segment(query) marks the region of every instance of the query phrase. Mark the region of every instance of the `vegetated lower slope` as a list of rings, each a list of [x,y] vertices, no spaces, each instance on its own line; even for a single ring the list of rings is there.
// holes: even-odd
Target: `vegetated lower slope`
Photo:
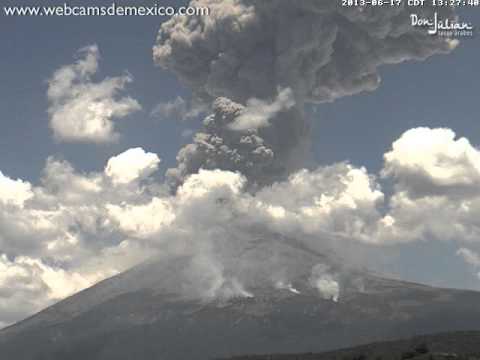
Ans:
[[[229,360],[411,360],[419,360],[423,359],[428,360],[443,360],[447,359],[452,360],[473,360],[480,359],[480,332],[454,332],[419,336],[407,339],[393,341],[373,343],[356,347],[321,353],[252,355],[239,356],[230,358]]]

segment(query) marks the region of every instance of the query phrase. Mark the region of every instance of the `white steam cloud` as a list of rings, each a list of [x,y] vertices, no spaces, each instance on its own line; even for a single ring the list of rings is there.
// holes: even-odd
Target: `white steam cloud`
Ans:
[[[255,130],[261,128],[266,127],[270,125],[270,119],[274,118],[280,112],[290,109],[296,104],[291,90],[288,88],[279,92],[276,99],[270,103],[253,98],[248,100],[245,109],[240,114],[229,126],[231,129],[239,131]]]
[[[340,301],[339,300],[340,294],[340,287],[339,282],[335,280],[333,275],[329,273],[329,267],[324,264],[318,264],[312,268],[312,273],[310,278],[310,282],[312,286],[318,290],[322,298],[336,302]]]

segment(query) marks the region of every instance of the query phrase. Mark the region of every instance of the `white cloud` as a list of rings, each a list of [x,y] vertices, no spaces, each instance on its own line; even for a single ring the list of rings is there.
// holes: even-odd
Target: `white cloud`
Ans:
[[[200,170],[198,174],[191,175],[188,179],[178,190],[178,197],[180,201],[187,202],[196,198],[200,198],[208,196],[212,196],[212,192],[216,192],[214,196],[220,197],[219,195],[223,193],[228,194],[228,193],[239,194],[246,182],[244,177],[239,173],[217,170]]]
[[[4,205],[9,204],[17,206],[22,207],[25,202],[33,196],[31,184],[25,182],[20,179],[16,180],[13,180],[7,177],[0,171],[0,203],[3,203]]]
[[[287,88],[279,91],[277,97],[271,102],[261,100],[253,98],[248,100],[245,108],[239,116],[235,120],[233,123],[229,124],[230,129],[239,131],[243,131],[262,128],[270,125],[270,120],[276,116],[280,112],[285,111],[291,108],[295,105],[295,101],[293,93],[290,88]]]
[[[217,170],[202,170],[187,177],[175,194],[170,193],[165,185],[149,178],[158,167],[159,157],[140,148],[131,149],[111,158],[102,172],[78,173],[68,162],[48,158],[40,184],[36,186],[4,176],[0,202],[0,246],[7,257],[3,261],[11,273],[22,272],[33,279],[33,290],[22,295],[27,303],[18,308],[11,304],[19,301],[11,293],[7,299],[13,312],[0,311],[0,321],[6,323],[30,313],[37,306],[45,306],[51,299],[63,296],[77,288],[119,272],[152,255],[162,256],[166,261],[180,257],[188,260],[184,269],[165,279],[166,285],[184,291],[186,295],[204,298],[255,295],[251,288],[259,278],[278,288],[280,279],[283,287],[295,293],[289,276],[298,266],[298,258],[288,251],[284,254],[280,251],[283,239],[295,239],[305,248],[323,252],[334,248],[341,252],[346,242],[355,242],[361,246],[379,246],[404,242],[438,239],[443,241],[476,242],[480,239],[480,194],[456,192],[437,179],[448,179],[448,183],[466,183],[459,174],[474,174],[472,165],[470,170],[458,170],[458,165],[449,162],[432,165],[440,155],[435,141],[430,140],[431,145],[422,149],[423,157],[404,156],[402,141],[410,137],[412,133],[406,133],[398,140],[386,160],[384,176],[394,181],[394,193],[386,199],[376,178],[368,173],[366,169],[343,163],[296,172],[287,179],[253,192],[245,176],[237,172]],[[322,297],[336,301],[340,295],[341,285],[335,271],[324,267],[317,267],[312,270],[310,285],[317,289]],[[437,183],[436,193],[423,192],[416,185],[416,177],[425,178],[425,173],[432,174],[427,178]],[[464,248],[457,254],[473,265],[479,261],[478,256]],[[264,234],[279,234],[268,243],[252,243],[252,239],[262,238]],[[404,183],[405,168],[416,169],[407,173],[411,181]],[[443,175],[439,177],[436,166],[441,166]],[[433,136],[445,133],[432,130]],[[64,284],[71,281],[72,288]],[[465,147],[467,152],[475,148]]]
[[[132,148],[114,157],[110,158],[105,169],[105,174],[112,179],[113,182],[117,184],[126,184],[134,181],[143,179],[149,176],[156,171],[157,171],[160,160],[156,154],[146,152],[141,148]]]
[[[395,191],[388,203],[388,212],[381,222],[377,236],[382,242],[404,242],[431,239],[476,242],[480,239],[480,224],[478,220],[480,215],[480,152],[465,138],[456,139],[454,131],[447,129],[415,128],[405,132],[398,140],[393,143],[392,150],[385,155],[385,167],[382,173],[383,177],[394,182]]]
[[[48,96],[50,104],[49,108],[50,124],[55,136],[58,140],[70,142],[108,142],[115,141],[119,135],[115,130],[115,125],[113,120],[123,118],[141,108],[140,104],[132,98],[127,96],[122,97],[119,94],[132,79],[130,75],[108,78],[96,83],[92,81],[92,76],[98,71],[99,51],[97,45],[91,45],[80,50],[79,54],[83,56],[76,63],[64,66],[55,72],[49,81]]]
[[[3,175],[0,178],[0,245],[3,255],[0,266],[0,317],[0,322],[8,323],[26,316],[57,300],[127,268],[148,257],[152,252],[140,241],[127,241],[130,231],[128,222],[119,225],[109,211],[110,208],[126,209],[129,222],[135,221],[135,215],[142,217],[143,222],[139,230],[145,230],[147,218],[141,211],[141,204],[148,204],[152,196],[161,196],[162,186],[115,183],[103,172],[85,174],[79,173],[67,162],[48,158],[39,186],[35,187],[21,180],[12,180]],[[132,163],[134,177],[146,178],[155,170],[158,159],[157,155],[147,153],[141,149],[133,149],[151,162]],[[155,227],[159,206],[155,205],[151,211],[151,224]]]
[[[175,218],[171,204],[166,200],[155,197],[150,203],[139,205],[125,205],[121,206],[108,204],[106,207],[109,215],[113,220],[117,222],[120,228],[123,231],[133,237],[148,238],[161,231],[163,227],[171,224]]]
[[[443,128],[432,129],[428,128],[415,128],[404,133],[398,140],[393,143],[392,150],[384,155],[385,163],[384,175],[395,179],[397,186],[415,196],[441,194],[462,195],[462,193],[471,193],[480,194],[480,151],[473,147],[466,138],[456,139],[456,135],[452,130]]]
[[[364,168],[356,168],[347,164],[338,164],[328,167],[321,167],[314,171],[302,170],[290,176],[288,181],[275,184],[258,192],[256,196],[255,212],[264,216],[263,221],[268,221],[276,230],[293,234],[297,231],[313,235],[320,235],[327,233],[339,235],[369,243],[376,242],[376,238],[371,236],[379,218],[380,214],[377,208],[383,201],[384,196],[379,186]]]
[[[69,272],[63,269],[52,267],[45,264],[40,260],[22,256],[10,261],[4,253],[0,257],[0,321],[6,325],[21,317],[39,310],[47,305],[59,300],[88,286],[92,283],[92,279],[86,279],[76,272]]]

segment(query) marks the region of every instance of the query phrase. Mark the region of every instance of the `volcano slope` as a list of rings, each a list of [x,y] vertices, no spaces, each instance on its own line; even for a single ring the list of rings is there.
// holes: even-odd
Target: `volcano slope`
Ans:
[[[230,360],[340,360],[396,360],[400,359],[405,360],[450,360],[454,359],[461,360],[476,360],[480,359],[480,332],[457,332],[418,336],[406,339],[368,344],[356,347],[315,354],[313,353],[297,354],[267,355],[249,355],[232,358]]]
[[[258,281],[247,286],[250,296],[196,300],[181,294],[168,280],[187,266],[189,260],[180,258],[170,262],[150,261],[104,281],[56,304],[32,317],[0,331],[1,359],[30,360],[77,360],[180,359],[184,360],[222,358],[245,354],[292,353],[318,352],[372,342],[437,332],[475,330],[480,328],[480,293],[462,290],[443,289],[383,278],[363,270],[342,269],[327,256],[304,251],[285,245],[284,254],[291,261],[298,264],[290,288],[280,288],[271,282]],[[313,264],[319,263],[328,264],[337,274],[342,285],[338,302],[323,298],[308,278]],[[265,247],[265,256],[269,255]]]

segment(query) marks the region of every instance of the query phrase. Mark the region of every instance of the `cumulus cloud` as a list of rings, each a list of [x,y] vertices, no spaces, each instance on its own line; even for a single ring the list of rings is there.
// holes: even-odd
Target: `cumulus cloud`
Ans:
[[[4,302],[13,309],[9,315],[6,309],[0,320],[7,323],[75,290],[117,273],[152,256],[158,256],[170,275],[159,280],[167,290],[180,292],[184,296],[206,301],[253,296],[263,286],[287,290],[293,296],[313,288],[324,299],[338,301],[342,292],[358,285],[341,270],[348,265],[351,254],[341,252],[352,242],[365,246],[378,246],[413,241],[454,239],[458,242],[479,242],[480,194],[460,196],[441,182],[437,192],[412,196],[399,176],[404,166],[398,145],[412,133],[407,131],[394,144],[385,157],[384,180],[394,181],[394,193],[389,197],[385,196],[376,177],[363,168],[344,163],[296,171],[285,179],[252,191],[247,177],[239,171],[197,169],[195,174],[187,175],[174,194],[163,184],[155,181],[152,176],[158,165],[158,157],[139,148],[129,150],[110,159],[102,172],[79,173],[68,162],[48,158],[40,184],[36,186],[21,180],[4,179],[5,183],[22,195],[0,201],[0,245],[2,249],[4,266],[12,273],[21,272],[36,284],[31,292],[13,290],[23,296],[27,304],[14,308],[15,295],[5,292]],[[421,151],[423,161],[407,156],[420,178],[430,171],[432,161],[428,154],[439,151],[434,140]],[[477,254],[465,247],[457,254],[474,267],[480,264]],[[442,173],[458,174],[458,163],[440,162]],[[333,250],[344,260],[329,256],[320,259],[317,254],[330,254]],[[112,173],[129,181],[113,181]],[[430,129],[432,134],[443,133],[444,129]],[[475,179],[475,172],[461,171]],[[413,186],[418,182],[410,181],[407,185]],[[64,287],[65,280],[73,286]]]
[[[394,178],[399,188],[406,191],[412,196],[422,197],[420,196],[448,193],[453,196],[465,196],[469,194],[478,194],[480,187],[480,151],[471,145],[469,141],[465,138],[456,139],[456,135],[451,129],[439,128],[435,129],[425,128],[416,128],[407,131],[399,139],[393,143],[392,150],[385,154],[385,163],[384,176]]]
[[[141,148],[132,148],[114,157],[110,158],[105,169],[105,174],[112,179],[113,182],[117,184],[126,184],[136,180],[140,180],[149,176],[156,171],[157,171],[160,160],[156,154],[146,152]]]
[[[3,175],[0,179],[0,241],[2,275],[0,283],[0,322],[7,324],[40,309],[68,295],[127,268],[146,258],[150,251],[139,241],[128,241],[130,231],[128,219],[123,218],[122,226],[117,225],[117,214],[108,210],[116,207],[146,204],[151,197],[162,193],[161,186],[135,181],[131,183],[116,182],[104,172],[84,174],[78,172],[67,162],[48,158],[39,186],[35,186],[25,181],[11,179]],[[151,175],[159,158],[140,149],[132,149],[134,153],[141,154],[139,161],[128,168],[114,167],[113,175],[121,175],[121,179],[142,179]],[[145,156],[149,161],[142,162]]]
[[[449,129],[416,128],[407,131],[393,143],[391,151],[385,154],[385,166],[382,174],[385,179],[393,181],[395,190],[389,202],[389,210],[382,222],[382,234],[384,241],[402,242],[423,239],[461,239],[465,241],[479,241],[478,220],[480,207],[479,176],[480,152],[465,138],[456,139],[455,133]]]
[[[289,233],[293,234],[297,231],[321,237],[325,232],[359,240],[366,243],[375,242],[375,238],[371,236],[381,215],[377,207],[383,202],[384,196],[376,180],[368,174],[364,168],[356,168],[348,164],[337,164],[332,166],[320,167],[314,171],[302,170],[291,175],[287,181],[281,182],[260,190],[257,194],[256,212],[265,214],[270,218],[276,229],[282,233]]]
[[[0,321],[7,323],[49,304],[99,280],[123,270],[152,256],[159,256],[167,264],[183,263],[182,269],[163,280],[167,289],[180,292],[185,296],[205,300],[255,296],[254,290],[262,283],[276,288],[281,280],[292,294],[299,292],[291,283],[299,269],[297,261],[303,257],[305,282],[316,258],[301,248],[296,250],[287,238],[302,235],[314,237],[334,233],[345,233],[362,241],[371,221],[364,216],[383,196],[372,178],[363,170],[344,164],[319,169],[314,172],[303,170],[283,182],[254,193],[249,193],[247,177],[238,172],[202,169],[187,178],[173,195],[165,187],[150,178],[159,158],[138,148],[129,150],[110,159],[104,171],[85,173],[78,172],[67,162],[51,158],[47,161],[40,184],[35,186],[20,180],[9,180],[27,191],[28,201],[0,203],[0,245],[2,249],[4,266],[13,274],[19,271],[26,278],[17,284],[33,281],[33,290],[26,292],[17,288],[4,295],[11,309],[0,312]],[[12,292],[22,295],[26,304],[16,308],[12,305],[16,299]],[[112,181],[112,173],[120,176],[129,181]],[[263,240],[256,244],[257,237],[267,237],[270,242],[266,247]],[[2,283],[4,288],[13,281],[10,276]],[[320,242],[312,246],[321,248],[325,245]],[[279,240],[274,240],[281,233]]]
[[[224,199],[237,216],[231,223],[242,223],[247,227],[263,226],[273,232],[295,237],[299,234],[321,238],[326,234],[340,238],[354,240],[367,244],[381,245],[433,239],[446,240],[455,239],[475,243],[480,237],[478,219],[480,212],[480,194],[474,191],[477,177],[475,164],[476,150],[466,139],[456,140],[452,136],[449,142],[440,147],[434,139],[436,134],[453,133],[444,129],[420,129],[421,137],[430,139],[423,141],[421,151],[404,154],[398,149],[416,149],[411,142],[398,146],[418,130],[409,130],[399,138],[385,156],[385,167],[381,174],[384,180],[393,182],[394,192],[387,198],[382,191],[378,178],[370,174],[363,168],[358,168],[346,163],[342,163],[310,170],[303,169],[293,173],[288,178],[257,190],[250,196],[244,191],[249,188],[247,178],[243,175],[217,170],[216,176],[220,179],[226,174],[239,176],[233,187],[235,196]],[[426,179],[432,182],[428,191],[423,191],[424,187],[416,187]],[[469,191],[459,191],[452,184],[469,186]],[[191,186],[191,180],[198,179],[196,175],[187,178],[186,187]],[[453,161],[457,153],[469,160]],[[204,177],[208,173],[197,168],[198,176]],[[179,187],[178,194],[184,194],[184,187]],[[459,151],[455,146],[468,144]],[[256,215],[253,219],[247,215],[251,213]],[[404,179],[405,173],[409,176],[408,181]],[[436,191],[430,190],[437,185]],[[406,166],[402,160],[408,161]]]
[[[148,238],[154,235],[167,225],[171,224],[175,217],[174,213],[169,202],[163,199],[155,197],[148,204],[134,205],[127,204],[119,205],[110,204],[106,205],[107,212],[111,219],[114,220],[122,231],[133,236],[143,238]]]
[[[306,170],[293,175],[286,181],[263,189],[253,194],[246,192],[248,181],[241,173],[218,170],[202,170],[186,178],[175,194],[163,199],[162,210],[158,213],[154,239],[162,244],[162,249],[174,238],[177,245],[175,251],[193,258],[189,266],[198,270],[185,273],[183,281],[188,283],[187,288],[197,296],[209,298],[215,293],[220,297],[231,292],[235,284],[241,285],[245,291],[255,296],[254,289],[262,284],[280,288],[280,284],[294,294],[300,292],[291,282],[300,268],[304,281],[308,279],[310,269],[318,259],[312,255],[308,255],[309,249],[324,250],[338,240],[335,236],[340,235],[362,242],[370,242],[371,229],[380,216],[375,208],[384,196],[364,169],[357,169],[345,163],[330,167],[321,168],[312,173]],[[144,237],[145,233],[141,226],[130,226],[130,237]],[[148,218],[130,216],[144,224],[148,224]],[[238,287],[235,296],[247,296]],[[227,293],[217,290],[225,286],[230,289]],[[257,236],[263,239],[256,242]],[[196,258],[201,255],[201,261]]]
[[[119,95],[133,79],[129,74],[117,77],[106,78],[99,82],[93,82],[92,77],[98,72],[99,52],[97,45],[92,45],[79,50],[80,59],[73,64],[64,66],[56,71],[49,81],[48,91],[50,126],[56,138],[61,141],[72,142],[108,142],[115,141],[119,135],[115,130],[114,120],[126,117],[132,113],[141,109],[140,104],[131,97]]]
[[[77,273],[73,272],[69,272],[62,269],[49,266],[45,264],[40,260],[27,257],[17,257],[11,261],[4,253],[0,257],[0,308],[1,320],[5,325],[18,319],[20,316],[40,310],[47,305],[59,300],[92,284],[92,279],[86,279]]]
[[[23,206],[24,202],[29,199],[33,196],[31,185],[27,182],[22,181],[21,179],[15,180],[11,179],[0,172],[0,202],[6,205],[10,204],[18,206]]]

